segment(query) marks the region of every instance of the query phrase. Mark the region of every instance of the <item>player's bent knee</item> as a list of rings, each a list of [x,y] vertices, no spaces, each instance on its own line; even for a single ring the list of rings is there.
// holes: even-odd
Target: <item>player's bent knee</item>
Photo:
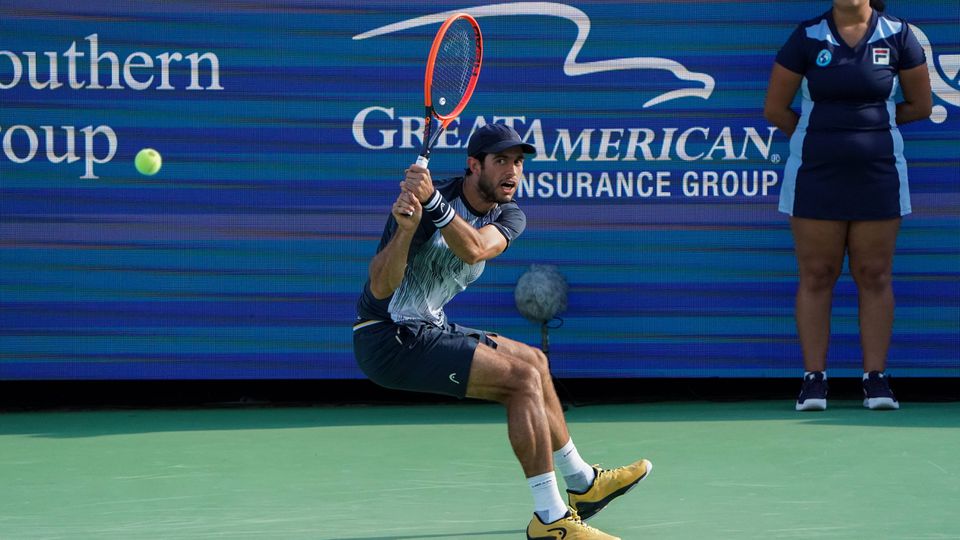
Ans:
[[[517,363],[510,372],[511,383],[511,397],[519,397],[538,398],[543,395],[543,390],[540,372],[535,368],[527,364]]]
[[[504,403],[519,398],[535,398],[544,394],[540,371],[525,359],[519,359],[514,355],[505,354],[489,348],[481,344],[477,349],[471,369],[467,392],[469,397],[489,400]]]
[[[509,354],[519,361],[530,365],[542,373],[549,372],[548,357],[538,348],[524,344],[517,343],[514,349]]]
[[[534,367],[542,374],[549,374],[549,365],[547,355],[541,350],[530,346],[530,349]]]

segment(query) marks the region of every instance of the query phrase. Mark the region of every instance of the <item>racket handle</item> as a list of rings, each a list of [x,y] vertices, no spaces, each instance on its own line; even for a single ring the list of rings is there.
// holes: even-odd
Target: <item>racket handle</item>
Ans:
[[[430,159],[422,155],[418,156],[416,161],[416,165],[425,168],[427,168]],[[404,213],[407,217],[414,215],[411,211],[410,213]]]

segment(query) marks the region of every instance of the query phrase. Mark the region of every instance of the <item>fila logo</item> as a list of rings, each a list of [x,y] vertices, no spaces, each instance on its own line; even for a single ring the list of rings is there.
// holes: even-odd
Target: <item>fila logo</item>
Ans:
[[[873,65],[890,65],[890,48],[872,48],[873,58]]]

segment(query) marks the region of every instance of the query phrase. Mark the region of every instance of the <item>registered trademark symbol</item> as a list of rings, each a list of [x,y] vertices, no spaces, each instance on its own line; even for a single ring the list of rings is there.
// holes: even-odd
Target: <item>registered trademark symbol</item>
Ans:
[[[779,163],[781,160],[781,156],[778,154],[774,154],[770,156],[770,161],[775,164]]]

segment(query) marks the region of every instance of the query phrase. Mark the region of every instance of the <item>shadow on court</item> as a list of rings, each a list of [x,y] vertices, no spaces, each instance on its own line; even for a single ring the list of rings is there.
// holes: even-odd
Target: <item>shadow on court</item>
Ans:
[[[234,407],[228,408],[71,411],[50,411],[5,413],[0,424],[0,435],[28,435],[40,437],[91,437],[143,433],[254,430],[280,430],[361,426],[392,426],[492,424],[505,424],[505,414],[500,406],[482,403],[472,404],[448,405],[309,407]]]
[[[458,404],[383,406],[254,407],[186,409],[21,412],[4,414],[0,427],[0,435],[22,435],[53,438],[80,438],[142,433],[261,430],[319,429],[361,426],[428,426],[457,428],[461,426],[487,424],[506,425],[505,412],[500,405],[475,402]],[[772,422],[802,425],[872,426],[910,429],[919,428],[960,427],[960,402],[932,403],[904,403],[899,411],[868,411],[857,400],[831,400],[827,411],[799,413],[793,410],[793,401],[774,400],[715,403],[711,402],[673,402],[573,407],[565,414],[570,425],[616,423],[675,423]]]
[[[567,413],[568,421],[576,422],[694,423],[706,423],[747,421],[752,422],[771,422],[801,425],[869,426],[900,428],[919,428],[960,427],[960,402],[930,403],[902,403],[902,409],[895,411],[872,411],[864,408],[861,400],[842,400],[830,399],[827,411],[815,412],[796,412],[793,400],[756,401],[729,403],[690,402],[615,406],[603,405],[573,409]]]
[[[515,539],[517,534],[523,534],[523,530],[504,530],[500,531],[477,532],[467,533],[454,533],[448,534],[444,533],[434,534],[424,534],[397,536],[393,536],[349,537],[340,540],[406,540],[429,539],[449,539],[454,540],[459,538],[474,537],[508,536]]]

